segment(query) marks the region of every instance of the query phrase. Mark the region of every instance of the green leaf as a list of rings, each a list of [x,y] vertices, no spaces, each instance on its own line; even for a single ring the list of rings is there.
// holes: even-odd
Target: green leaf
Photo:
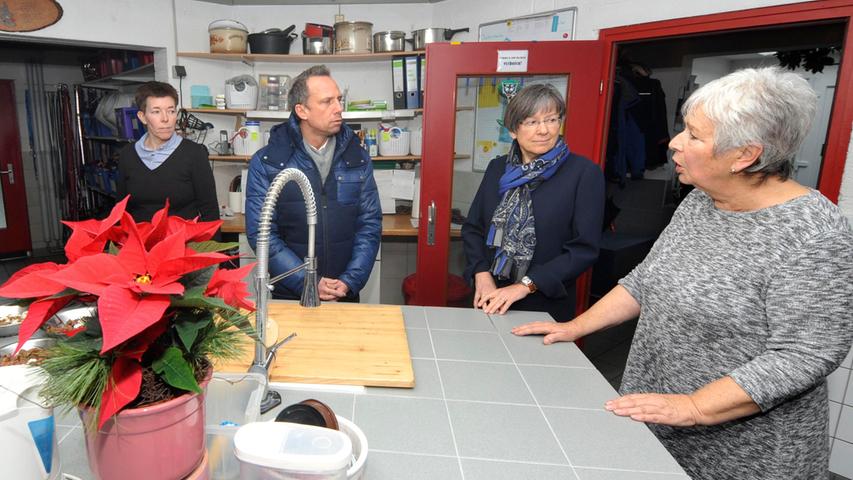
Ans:
[[[204,253],[217,252],[229,250],[240,247],[238,242],[218,242],[210,240],[211,241],[197,242],[191,242],[186,246],[199,253]]]
[[[205,287],[201,286],[185,290],[183,297],[179,298],[171,296],[171,307],[190,307],[208,310],[213,309],[224,309],[230,311],[235,311],[236,309],[225,303],[221,298],[215,297],[208,297],[204,296]]]
[[[152,367],[155,372],[161,375],[168,384],[176,388],[187,391],[191,391],[202,394],[202,390],[196,381],[194,376],[192,367],[184,358],[181,350],[174,346],[168,348],[160,358],[152,363]]]
[[[110,241],[109,243],[108,252],[111,255],[117,256],[120,250],[118,247],[114,242]]]
[[[204,316],[200,316],[187,312],[183,312],[175,318],[175,325],[178,335],[186,350],[190,351],[198,335],[199,331],[210,325],[212,319],[212,315],[208,313]]]
[[[209,283],[213,275],[218,268],[218,265],[213,265],[185,275],[181,280],[186,289],[191,289],[199,287],[206,287]]]

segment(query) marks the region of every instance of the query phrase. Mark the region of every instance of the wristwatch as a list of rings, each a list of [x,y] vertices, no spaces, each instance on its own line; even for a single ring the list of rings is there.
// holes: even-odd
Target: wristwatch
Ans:
[[[521,284],[527,287],[530,293],[533,293],[537,291],[537,287],[533,280],[527,276],[523,276],[521,280]]]

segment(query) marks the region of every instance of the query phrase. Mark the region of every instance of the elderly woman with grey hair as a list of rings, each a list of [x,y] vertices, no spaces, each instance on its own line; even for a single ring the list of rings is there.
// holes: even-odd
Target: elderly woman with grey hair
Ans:
[[[602,170],[586,158],[571,153],[559,133],[565,111],[565,101],[555,87],[545,84],[528,84],[509,102],[502,121],[514,140],[508,154],[493,159],[488,166],[462,229],[462,234],[467,263],[466,275],[475,285],[474,306],[488,313],[504,313],[509,309],[549,312],[556,321],[567,321],[575,315],[575,279],[596,261],[602,226],[604,183]]]
[[[810,126],[817,97],[806,81],[796,74],[767,68],[741,70],[707,84],[691,96],[682,109],[687,127],[669,143],[680,182],[695,185],[645,260],[587,312],[567,324],[533,323],[513,328],[516,335],[545,334],[544,344],[568,341],[640,316],[620,388],[623,396],[605,403],[605,410],[647,423],[693,479],[816,479],[828,476],[828,406],[826,376],[833,372],[851,348],[853,329],[853,232],[837,207],[817,191],[791,180],[792,162]]]

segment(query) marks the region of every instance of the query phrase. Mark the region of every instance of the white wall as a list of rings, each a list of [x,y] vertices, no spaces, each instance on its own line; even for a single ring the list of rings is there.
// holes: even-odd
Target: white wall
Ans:
[[[175,51],[206,51],[208,46],[207,27],[210,21],[221,18],[232,18],[242,21],[252,32],[275,26],[297,25],[297,31],[306,21],[331,24],[339,5],[246,6],[227,6],[191,0],[113,0],[109,2],[98,0],[63,0],[64,16],[57,24],[35,32],[0,35],[0,39],[18,37],[79,42],[128,48],[163,49],[156,56],[158,79],[166,80],[175,61]],[[599,29],[661,20],[790,3],[796,0],[721,0],[714,2],[688,2],[681,0],[634,1],[626,0],[447,0],[432,4],[340,5],[341,12],[350,20],[371,20],[375,31],[390,29],[405,30],[436,26],[453,28],[470,27],[472,32],[457,34],[456,41],[476,41],[478,26],[482,23],[574,6],[578,8],[575,39],[583,40],[597,39]],[[251,67],[236,63],[227,66],[222,62],[180,59],[188,68],[188,77],[183,82],[186,96],[192,83],[209,83],[221,88],[223,80],[239,73],[298,73],[299,66],[261,64]],[[342,86],[350,86],[350,98],[387,96],[387,88],[364,75],[364,66],[335,64],[330,67]],[[848,168],[841,190],[840,203],[845,214],[853,221],[853,180]],[[218,128],[233,126],[233,121],[220,118],[214,122]],[[294,53],[301,47],[294,44]]]

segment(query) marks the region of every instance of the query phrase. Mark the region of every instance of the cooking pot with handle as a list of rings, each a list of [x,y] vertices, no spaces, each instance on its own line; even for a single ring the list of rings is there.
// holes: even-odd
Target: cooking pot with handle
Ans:
[[[456,29],[438,28],[426,28],[413,31],[412,34],[412,38],[406,40],[413,43],[413,50],[421,50],[425,49],[426,45],[430,43],[443,42],[449,42],[455,34],[462,32],[469,32],[469,28]]]
[[[283,31],[278,29],[269,29],[262,32],[248,35],[248,40],[250,53],[255,54],[288,54],[293,41],[299,36],[295,33],[291,33],[296,25],[292,25]]]

